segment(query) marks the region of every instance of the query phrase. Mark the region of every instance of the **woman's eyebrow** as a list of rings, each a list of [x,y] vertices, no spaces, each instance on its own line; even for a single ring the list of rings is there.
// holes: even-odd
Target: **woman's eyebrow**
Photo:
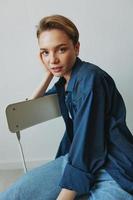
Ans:
[[[62,43],[62,44],[57,45],[54,47],[53,48],[53,49],[57,49],[63,46],[67,46],[67,44],[66,43]],[[40,48],[40,50],[48,50],[48,48]]]

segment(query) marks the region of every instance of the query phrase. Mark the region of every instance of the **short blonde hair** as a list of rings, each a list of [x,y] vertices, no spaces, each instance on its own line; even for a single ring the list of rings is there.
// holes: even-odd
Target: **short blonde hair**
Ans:
[[[73,22],[69,19],[61,15],[50,15],[52,16],[47,16],[41,19],[38,25],[37,26],[37,30],[36,35],[37,33],[37,38],[39,39],[40,34],[44,31],[48,30],[57,29],[64,31],[72,41],[74,45],[77,44],[77,43],[79,39],[79,32],[77,28]]]

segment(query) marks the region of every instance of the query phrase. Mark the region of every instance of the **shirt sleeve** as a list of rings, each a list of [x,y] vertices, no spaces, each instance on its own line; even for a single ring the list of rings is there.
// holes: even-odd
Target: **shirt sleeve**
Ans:
[[[83,194],[88,193],[94,181],[95,174],[97,170],[101,168],[105,162],[106,154],[107,152],[105,136],[105,127],[106,97],[105,90],[101,82],[98,79],[91,89],[88,89],[88,92],[85,93],[82,98],[79,98],[76,103],[77,107],[77,111],[73,123],[73,139],[69,153],[68,162],[64,171],[60,184],[61,187],[76,191],[79,194]]]
[[[43,96],[45,96],[55,94],[57,93],[55,85],[51,88],[46,92],[45,92]]]

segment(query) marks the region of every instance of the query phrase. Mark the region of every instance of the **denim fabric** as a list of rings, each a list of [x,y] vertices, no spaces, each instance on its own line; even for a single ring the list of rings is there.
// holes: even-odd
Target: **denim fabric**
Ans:
[[[14,184],[4,192],[2,193],[0,193],[0,200],[55,200],[59,193],[61,189],[59,186],[60,179],[62,175],[64,166],[63,161],[64,160],[63,157],[59,157],[59,158],[44,165],[34,169],[28,172],[23,176]]]
[[[61,190],[60,186],[59,188],[59,183],[63,173],[65,167],[67,163],[67,154],[66,156],[62,156],[53,161],[49,162],[49,163],[42,166],[34,169],[30,171],[14,184],[4,192],[0,194],[0,200],[56,200],[57,197]],[[89,195],[75,198],[78,200],[133,200],[133,197],[119,187],[119,186],[111,177],[105,170],[101,170],[97,175],[95,180],[95,184],[91,190]]]
[[[95,179],[94,175],[99,169],[104,168],[123,189],[132,194],[133,194],[133,136],[128,128],[126,124],[126,108],[122,97],[116,86],[115,82],[107,73],[97,66],[91,63],[83,62],[78,57],[72,69],[71,76],[65,91],[64,87],[66,82],[65,77],[61,77],[50,92],[55,91],[55,87],[59,98],[60,110],[66,126],[66,130],[59,147],[56,158],[69,152],[68,162],[61,180],[60,187],[69,188],[76,191],[81,195],[89,192]]]
[[[95,180],[94,186],[92,187],[89,195],[83,196],[79,198],[76,199],[78,200],[133,200],[133,196],[122,189],[112,178],[107,172],[107,171],[103,169],[98,172],[98,173]]]
[[[94,175],[99,169],[104,168],[123,189],[132,194],[133,194],[133,136],[128,128],[126,124],[126,109],[125,104],[121,95],[117,88],[115,83],[111,76],[99,67],[91,63],[85,62],[77,58],[72,70],[71,76],[65,91],[65,87],[66,81],[64,77],[60,77],[53,87],[46,93],[44,95],[54,94],[57,93],[59,100],[60,110],[65,123],[66,129],[63,137],[60,143],[56,156],[56,158],[69,153],[68,162],[60,182],[60,187],[69,188],[76,191],[81,195],[89,192],[95,179]]]

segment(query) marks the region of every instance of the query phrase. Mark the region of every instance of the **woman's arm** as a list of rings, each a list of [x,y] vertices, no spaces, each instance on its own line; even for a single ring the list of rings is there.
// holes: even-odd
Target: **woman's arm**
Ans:
[[[74,200],[75,196],[76,196],[76,192],[74,191],[63,188],[60,193],[57,199],[58,200]]]
[[[39,53],[39,58],[43,66],[44,70],[45,74],[44,72],[44,77],[40,84],[35,90],[31,97],[28,99],[35,99],[43,96],[47,89],[53,77],[53,75],[45,65],[43,61],[43,59],[41,53]]]
[[[30,99],[35,99],[43,96],[49,85],[53,77],[53,76],[50,72],[46,72],[48,73],[45,73],[44,78],[40,84],[36,89],[32,96],[31,95]]]

